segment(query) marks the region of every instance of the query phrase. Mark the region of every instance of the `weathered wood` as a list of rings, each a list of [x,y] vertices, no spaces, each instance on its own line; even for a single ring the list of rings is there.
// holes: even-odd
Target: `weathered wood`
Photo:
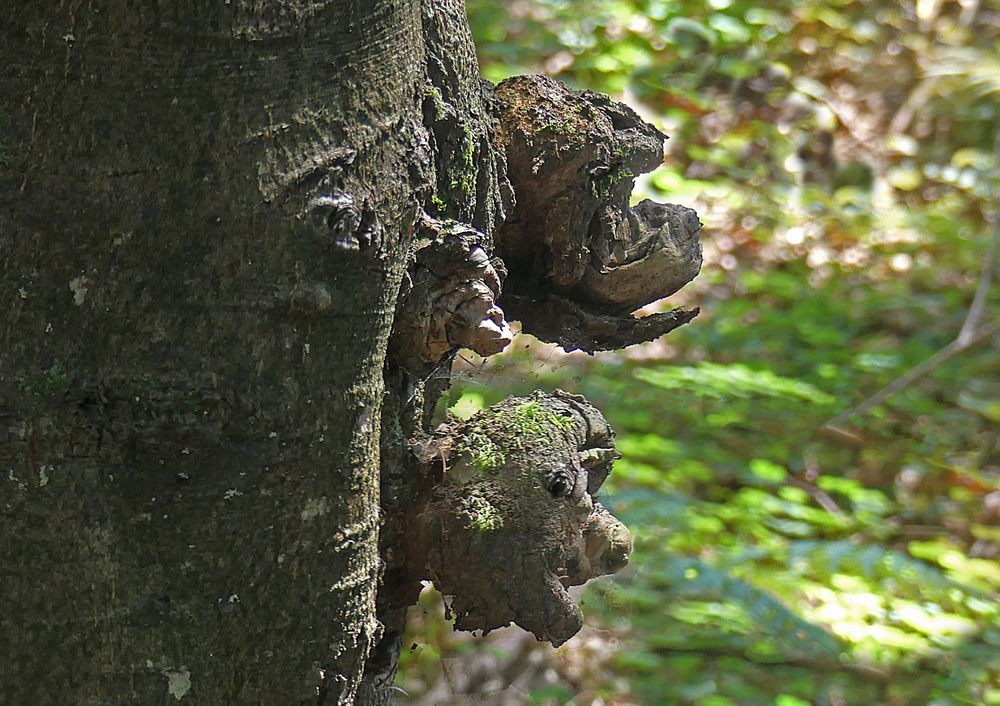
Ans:
[[[443,222],[425,217],[418,222],[416,248],[411,266],[400,293],[392,341],[393,358],[411,372],[420,373],[438,366],[460,348],[469,348],[483,357],[500,353],[511,341],[513,335],[501,309],[495,303],[502,290],[502,278],[506,273],[500,260],[488,256],[485,249],[492,240],[473,228],[452,222]]]
[[[604,417],[581,397],[558,391],[551,395],[538,392],[527,398],[509,398],[465,422],[441,427],[417,448],[424,474],[434,477],[432,491],[414,497],[408,516],[406,580],[412,585],[411,598],[415,598],[420,580],[430,578],[449,601],[456,628],[486,632],[513,622],[557,646],[579,632],[583,617],[565,588],[624,567],[631,545],[629,531],[595,500],[617,454],[614,448],[612,431]]]
[[[654,170],[662,161],[664,135],[626,106],[592,91],[575,91],[545,76],[523,76],[507,79],[496,88],[501,141],[505,148],[509,177],[516,195],[516,206],[497,234],[497,251],[512,272],[507,294],[500,302],[512,319],[521,320],[525,331],[570,350],[592,351],[613,349],[656,338],[694,318],[698,311],[675,310],[668,315],[636,319],[628,313],[677,291],[697,275],[701,265],[700,223],[693,210],[677,205],[662,205],[646,200],[634,207],[628,205],[636,176]]]

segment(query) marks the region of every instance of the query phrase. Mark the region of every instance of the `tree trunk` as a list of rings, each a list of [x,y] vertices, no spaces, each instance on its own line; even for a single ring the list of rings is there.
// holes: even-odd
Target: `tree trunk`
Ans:
[[[13,704],[228,704],[350,703],[359,683],[366,653],[376,636],[379,429],[385,353],[420,192],[429,189],[431,157],[422,123],[424,45],[417,1],[234,0],[226,3],[20,3],[9,9],[0,53],[3,164],[0,168],[0,291],[4,292],[0,350],[0,509],[3,518],[0,701]]]
[[[70,1],[18,5],[0,50],[0,291],[4,292],[0,352],[0,515],[8,538],[1,548],[0,703],[74,705],[388,703],[408,604],[422,579],[431,578],[450,592],[460,627],[485,631],[512,621],[555,643],[573,636],[582,618],[564,589],[623,566],[630,546],[628,531],[593,499],[615,456],[611,428],[585,401],[567,393],[508,401],[474,423],[430,429],[431,416],[458,348],[493,354],[511,340],[502,305],[541,338],[589,351],[621,347],[661,335],[697,315],[682,309],[637,320],[628,312],[680,288],[701,266],[697,217],[683,207],[628,203],[634,175],[660,163],[663,135],[607,96],[572,91],[548,79],[527,76],[493,87],[481,81],[462,0],[248,0],[119,3]]]

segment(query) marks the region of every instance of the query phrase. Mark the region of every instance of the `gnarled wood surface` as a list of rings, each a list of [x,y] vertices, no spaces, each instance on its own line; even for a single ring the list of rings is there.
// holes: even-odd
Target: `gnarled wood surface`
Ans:
[[[628,206],[636,175],[654,170],[662,161],[664,135],[626,106],[592,91],[575,91],[543,75],[510,78],[497,87],[501,142],[505,149],[509,175],[516,197],[515,209],[497,233],[497,251],[512,272],[507,296],[501,301],[512,318],[521,320],[525,331],[570,350],[581,349],[589,352],[618,348],[653,339],[689,321],[698,313],[679,310],[638,320],[628,313],[675,292],[696,276],[701,266],[700,223],[694,211],[682,206],[644,201],[634,207]]]

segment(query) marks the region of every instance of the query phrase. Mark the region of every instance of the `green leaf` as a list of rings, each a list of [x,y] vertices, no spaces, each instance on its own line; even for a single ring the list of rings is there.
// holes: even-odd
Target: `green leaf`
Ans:
[[[744,24],[737,19],[728,15],[721,13],[713,13],[709,18],[708,23],[711,28],[716,30],[723,39],[731,43],[742,44],[748,41],[751,37],[751,33]]]
[[[787,470],[781,466],[765,459],[758,459],[750,460],[749,467],[754,474],[762,479],[771,483],[783,483],[787,477]]]
[[[758,396],[801,400],[827,406],[834,402],[834,398],[813,385],[797,379],[779,376],[768,370],[753,369],[743,364],[729,364],[703,363],[697,366],[666,366],[653,369],[644,368],[636,370],[634,374],[639,379],[663,389],[688,391],[703,396],[721,399],[728,397],[747,398]]]

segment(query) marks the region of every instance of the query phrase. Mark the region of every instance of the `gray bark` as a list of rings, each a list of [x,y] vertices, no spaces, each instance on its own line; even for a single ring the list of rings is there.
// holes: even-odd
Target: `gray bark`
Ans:
[[[239,704],[350,703],[378,628],[374,611],[377,574],[379,425],[384,390],[383,363],[417,203],[431,184],[431,156],[422,122],[424,48],[418,2],[236,0],[225,3],[18,3],[8,9],[0,55],[4,163],[0,170],[0,508],[5,536],[1,549],[0,702],[15,704]]]

